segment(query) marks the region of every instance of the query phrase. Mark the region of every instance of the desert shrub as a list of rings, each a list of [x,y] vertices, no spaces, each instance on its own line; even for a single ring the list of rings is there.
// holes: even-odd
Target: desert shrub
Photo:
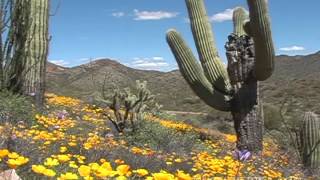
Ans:
[[[177,116],[176,115],[163,112],[161,113],[160,113],[156,116],[162,119],[164,119],[177,120]]]
[[[270,130],[280,130],[283,124],[282,123],[283,120],[282,119],[280,113],[279,107],[269,104],[265,104],[263,105],[264,111],[264,119],[265,127]]]
[[[194,147],[199,145],[199,135],[190,132],[186,133],[180,132],[176,130],[167,128],[162,126],[158,123],[146,120],[140,121],[140,128],[136,131],[129,134],[125,137],[129,144],[136,146],[143,146],[147,144],[153,149],[168,153],[174,152],[180,154],[185,154],[191,151]]]
[[[19,122],[23,122],[27,124],[32,124],[33,121],[34,109],[32,105],[31,100],[26,97],[21,95],[13,94],[12,93],[8,91],[4,90],[0,91],[0,124],[7,123],[15,124]]]

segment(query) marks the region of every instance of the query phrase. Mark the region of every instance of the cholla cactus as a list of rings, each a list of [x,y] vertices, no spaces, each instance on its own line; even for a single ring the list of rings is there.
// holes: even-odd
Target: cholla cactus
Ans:
[[[113,96],[112,101],[108,107],[113,111],[114,115],[113,116],[109,115],[107,117],[114,125],[119,132],[124,132],[125,129],[128,128],[128,123],[130,122],[132,130],[135,130],[135,121],[141,120],[149,106],[154,104],[154,98],[155,98],[147,88],[147,82],[145,81],[141,82],[136,80],[136,93],[132,93],[129,88],[125,88],[123,92],[118,91],[120,90],[115,90]]]
[[[317,115],[311,112],[306,112],[304,116],[303,127],[302,125],[301,132],[301,138],[300,136],[301,142],[301,154],[304,166],[308,168],[315,169],[320,168],[320,121]]]
[[[232,112],[238,139],[237,144],[238,150],[262,151],[263,120],[261,114],[258,96],[258,81],[266,80],[272,74],[274,67],[274,50],[272,41],[270,23],[268,14],[267,3],[265,0],[247,0],[249,6],[250,20],[247,16],[243,8],[237,8],[234,12],[233,16],[234,26],[234,33],[229,37],[229,41],[226,46],[229,64],[227,70],[224,66],[218,55],[212,31],[210,22],[206,13],[205,6],[203,0],[186,0],[187,7],[191,24],[191,27],[202,67],[200,66],[192,52],[180,35],[176,30],[172,29],[167,32],[167,41],[176,59],[182,74],[193,90],[203,101],[217,110],[228,111]]]

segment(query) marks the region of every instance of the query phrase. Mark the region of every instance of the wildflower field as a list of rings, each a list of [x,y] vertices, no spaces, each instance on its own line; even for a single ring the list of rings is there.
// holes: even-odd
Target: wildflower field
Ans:
[[[22,179],[57,179],[61,180],[74,179],[140,179],[169,180],[174,179],[178,180],[201,179],[230,179],[252,177],[263,177],[267,179],[302,179],[302,173],[294,158],[290,158],[286,152],[281,150],[277,144],[267,137],[264,141],[264,149],[263,154],[244,157],[234,153],[235,148],[236,136],[202,128],[196,128],[191,125],[168,119],[146,114],[141,123],[142,129],[129,133],[117,133],[104,115],[112,112],[108,109],[87,104],[77,99],[47,93],[47,113],[35,115],[32,125],[21,123],[14,126],[8,123],[0,126],[1,141],[7,141],[8,147],[0,147],[0,172],[9,169],[15,169]]]

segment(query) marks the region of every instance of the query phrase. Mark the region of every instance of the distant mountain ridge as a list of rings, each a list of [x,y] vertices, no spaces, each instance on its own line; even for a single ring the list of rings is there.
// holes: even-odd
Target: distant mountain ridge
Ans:
[[[212,109],[204,104],[191,90],[183,78],[178,70],[168,72],[164,72],[145,70],[139,70],[127,67],[114,60],[106,59],[102,59],[71,68],[67,68],[48,63],[47,82],[48,91],[64,95],[75,96],[86,100],[89,98],[97,95],[101,92],[102,86],[105,82],[107,88],[110,90],[116,86],[121,88],[126,87],[133,87],[136,80],[146,80],[150,89],[153,93],[158,95],[158,101],[163,104],[165,109],[170,110],[178,110],[197,112],[206,112]],[[275,71],[271,78],[266,81],[260,83],[261,93],[263,97],[263,102],[279,106],[283,98],[288,97],[292,106],[292,110],[297,109],[300,111],[315,111],[320,113],[320,107],[319,103],[320,97],[320,50],[319,52],[304,56],[293,56],[281,55],[276,57],[276,65]]]

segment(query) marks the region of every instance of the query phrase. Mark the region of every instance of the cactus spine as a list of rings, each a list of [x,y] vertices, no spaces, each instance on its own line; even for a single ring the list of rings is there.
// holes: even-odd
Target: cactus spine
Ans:
[[[178,63],[181,73],[195,93],[206,103],[216,109],[224,111],[230,111],[233,116],[238,139],[237,144],[238,149],[243,150],[258,151],[262,150],[263,119],[260,115],[258,92],[258,80],[265,80],[273,73],[273,67],[274,53],[267,8],[267,4],[265,0],[248,0],[250,19],[246,24],[247,16],[243,8],[237,8],[234,12],[233,16],[234,26],[234,33],[229,37],[229,41],[226,46],[228,59],[228,66],[227,71],[223,66],[216,49],[210,23],[206,14],[205,6],[203,0],[186,0],[188,10],[191,23],[191,27],[202,67],[197,62],[196,58],[190,49],[177,31],[173,29],[167,32],[167,41]]]
[[[301,131],[301,143],[302,147],[301,148],[301,153],[304,166],[308,168],[316,169],[320,167],[320,122],[317,115],[311,112],[306,112],[304,116],[304,120],[303,125]]]
[[[49,10],[49,0],[29,0],[31,8],[30,13],[30,23],[28,31],[28,36],[26,52],[26,57],[24,70],[25,76],[23,82],[23,90],[24,94],[35,96],[36,103],[38,107],[42,105],[44,100],[44,96],[46,64],[48,53],[48,45],[49,41],[48,34]]]

